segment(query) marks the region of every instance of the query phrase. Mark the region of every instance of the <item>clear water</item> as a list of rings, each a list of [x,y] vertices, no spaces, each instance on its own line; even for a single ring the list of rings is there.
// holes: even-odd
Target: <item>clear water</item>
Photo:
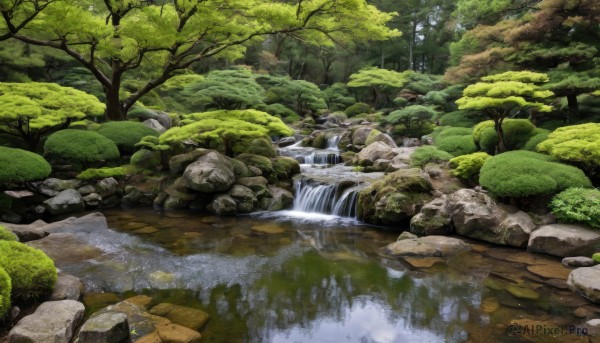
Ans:
[[[583,320],[572,314],[580,307],[596,308],[570,291],[552,287],[525,268],[534,263],[560,268],[558,259],[528,254],[522,251],[477,244],[476,251],[457,256],[430,268],[415,268],[402,261],[385,259],[377,254],[378,249],[395,240],[397,234],[358,224],[351,219],[324,215],[316,216],[292,211],[234,218],[222,218],[186,213],[145,210],[110,210],[105,212],[112,230],[80,235],[79,240],[97,247],[103,252],[90,258],[60,263],[59,268],[82,277],[91,292],[113,292],[121,299],[134,294],[148,294],[157,302],[168,302],[204,309],[212,317],[202,332],[204,342],[516,342],[524,341],[565,342],[579,341],[573,336],[510,336],[506,328],[512,321],[529,319],[550,325],[581,324]],[[540,295],[538,300],[519,299],[505,290],[510,284],[532,289]],[[101,306],[87,302],[92,311]]]

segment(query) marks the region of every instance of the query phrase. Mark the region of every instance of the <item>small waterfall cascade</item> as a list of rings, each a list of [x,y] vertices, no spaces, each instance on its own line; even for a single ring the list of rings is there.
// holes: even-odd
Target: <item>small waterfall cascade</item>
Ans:
[[[295,193],[294,211],[312,213],[327,214],[353,218],[356,218],[356,204],[359,191],[364,188],[364,185],[345,182],[330,184],[321,184],[305,179],[296,180],[295,187]]]
[[[302,147],[299,143],[293,145],[279,150],[280,155],[294,158],[302,164],[321,165],[334,165],[342,162],[339,153],[338,144],[342,136],[337,135],[329,137],[327,140],[325,149],[318,149],[306,147]]]

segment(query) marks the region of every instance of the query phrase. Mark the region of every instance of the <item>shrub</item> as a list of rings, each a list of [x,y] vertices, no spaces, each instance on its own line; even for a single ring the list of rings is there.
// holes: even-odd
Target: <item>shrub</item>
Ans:
[[[3,268],[0,268],[0,322],[4,318],[10,309],[11,305],[11,295],[12,287],[11,280],[9,276]]]
[[[546,153],[561,160],[572,162],[579,163],[587,169],[591,171],[600,167],[600,123],[590,123],[578,125],[568,126],[559,128],[550,134],[547,140],[540,143],[537,147],[538,151]]]
[[[147,136],[154,136],[158,137],[159,133],[140,122],[124,121],[105,122],[100,126],[97,132],[114,142],[122,153],[132,153],[134,150],[134,145],[141,141],[141,139]]]
[[[487,160],[481,169],[479,181],[482,186],[499,196],[512,197],[524,197],[542,195],[552,195],[571,187],[591,187],[591,182],[580,169],[559,163],[551,157],[546,155],[528,151],[513,151],[500,154]]]
[[[51,172],[51,167],[47,161],[41,156],[31,152],[19,149],[4,147],[0,147],[0,182],[2,183],[35,181],[45,179]]]
[[[0,225],[0,240],[9,241],[18,241],[18,239],[16,235],[9,230],[4,227]]]
[[[479,117],[471,114],[466,111],[455,111],[453,112],[447,113],[441,116],[439,120],[439,124],[443,126],[461,127],[470,128],[472,127],[481,121]]]
[[[586,224],[594,228],[600,228],[600,190],[593,188],[588,189],[582,188],[569,188],[555,196],[550,203],[551,212],[556,216],[559,221],[569,223],[577,222]]]
[[[453,169],[452,171],[452,175],[468,180],[477,180],[481,169],[486,160],[492,156],[484,152],[478,152],[472,154],[464,155],[453,158],[449,161],[450,165]]]
[[[90,168],[82,172],[76,176],[77,179],[82,180],[99,180],[111,177],[117,178],[121,178],[129,174],[133,173],[133,167],[129,166],[123,166],[111,168],[107,167],[101,168]]]
[[[415,137],[420,137],[423,133],[423,129],[426,124],[430,123],[436,113],[432,108],[420,105],[412,105],[400,110],[395,111],[389,114],[385,119],[386,122],[392,124],[401,124],[405,126],[408,132],[414,132]]]
[[[424,146],[418,148],[412,153],[411,158],[411,166],[422,167],[429,163],[439,163],[447,161],[453,157],[447,151],[439,150],[435,147],[431,146]]]
[[[350,106],[344,111],[348,117],[351,117],[366,113],[370,113],[373,111],[372,110],[371,106],[365,103],[357,103]]]
[[[433,139],[435,146],[439,149],[447,152],[454,156],[458,156],[473,153],[477,151],[477,148],[472,137],[472,129],[457,127],[443,127],[437,129],[430,135]]]
[[[549,136],[550,135],[550,131],[545,129],[537,128],[532,131],[532,132],[529,139],[527,141],[521,148],[522,150],[535,151],[537,150],[537,145],[542,142],[546,140]]]
[[[509,150],[514,150],[522,148],[532,136],[536,128],[528,119],[505,119],[502,125],[504,136],[505,147]],[[473,132],[473,139],[483,152],[485,151],[491,154],[495,153],[499,141],[497,132],[494,127],[494,122],[490,120],[479,123],[475,126]]]
[[[28,246],[19,242],[9,241],[0,241],[0,268],[3,268],[10,277],[12,284],[12,295],[13,299],[21,299],[26,300],[36,298],[52,290],[57,278],[57,271],[52,260],[40,250]]]
[[[93,163],[120,158],[119,151],[114,142],[99,133],[90,131],[67,129],[55,133],[49,136],[44,145],[44,151],[45,155],[53,158],[78,161],[84,163]]]
[[[283,119],[285,122],[289,123],[301,120],[301,117],[292,110],[284,105],[277,103],[267,105],[263,104],[255,106],[256,109],[267,113],[271,115],[276,116]]]
[[[600,253],[594,253],[592,257],[592,258],[596,263],[600,263]]]

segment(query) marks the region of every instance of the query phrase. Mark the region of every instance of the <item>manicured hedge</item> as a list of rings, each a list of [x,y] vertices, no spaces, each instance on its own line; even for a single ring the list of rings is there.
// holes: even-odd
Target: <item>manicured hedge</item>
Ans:
[[[459,156],[454,158],[449,161],[450,166],[453,168],[452,173],[455,176],[468,180],[477,180],[479,176],[480,171],[486,160],[492,156],[484,152],[478,152],[476,153]]]
[[[0,147],[0,182],[6,183],[13,182],[21,182],[36,181],[44,179],[51,173],[51,167],[47,161],[41,156],[25,150],[5,147]]]
[[[429,163],[439,163],[447,161],[453,157],[447,151],[440,150],[433,146],[423,146],[418,148],[412,153],[411,158],[411,165],[415,167],[422,167]]]
[[[440,127],[433,132],[430,136],[433,138],[434,144],[438,149],[445,151],[454,156],[458,156],[473,153],[478,151],[472,136],[473,130],[469,128],[455,127]]]
[[[81,130],[67,129],[55,133],[49,136],[44,145],[44,154],[49,157],[88,163],[94,163],[119,158],[119,151],[115,143],[111,140],[96,132]]]
[[[372,113],[372,109],[371,106],[365,103],[357,103],[350,106],[344,111],[348,117],[353,117],[362,114]]]
[[[144,123],[129,121],[115,121],[103,123],[97,131],[97,132],[114,142],[122,153],[130,154],[135,150],[134,146],[143,138],[147,136],[153,136],[158,137],[159,133],[143,124]]]

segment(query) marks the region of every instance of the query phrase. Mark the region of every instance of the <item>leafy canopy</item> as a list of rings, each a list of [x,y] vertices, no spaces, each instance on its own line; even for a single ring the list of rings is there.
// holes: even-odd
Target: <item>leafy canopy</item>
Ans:
[[[559,128],[550,134],[547,139],[537,145],[537,150],[548,154],[561,160],[580,164],[589,170],[600,168],[600,123],[589,123],[579,125],[567,126]]]

